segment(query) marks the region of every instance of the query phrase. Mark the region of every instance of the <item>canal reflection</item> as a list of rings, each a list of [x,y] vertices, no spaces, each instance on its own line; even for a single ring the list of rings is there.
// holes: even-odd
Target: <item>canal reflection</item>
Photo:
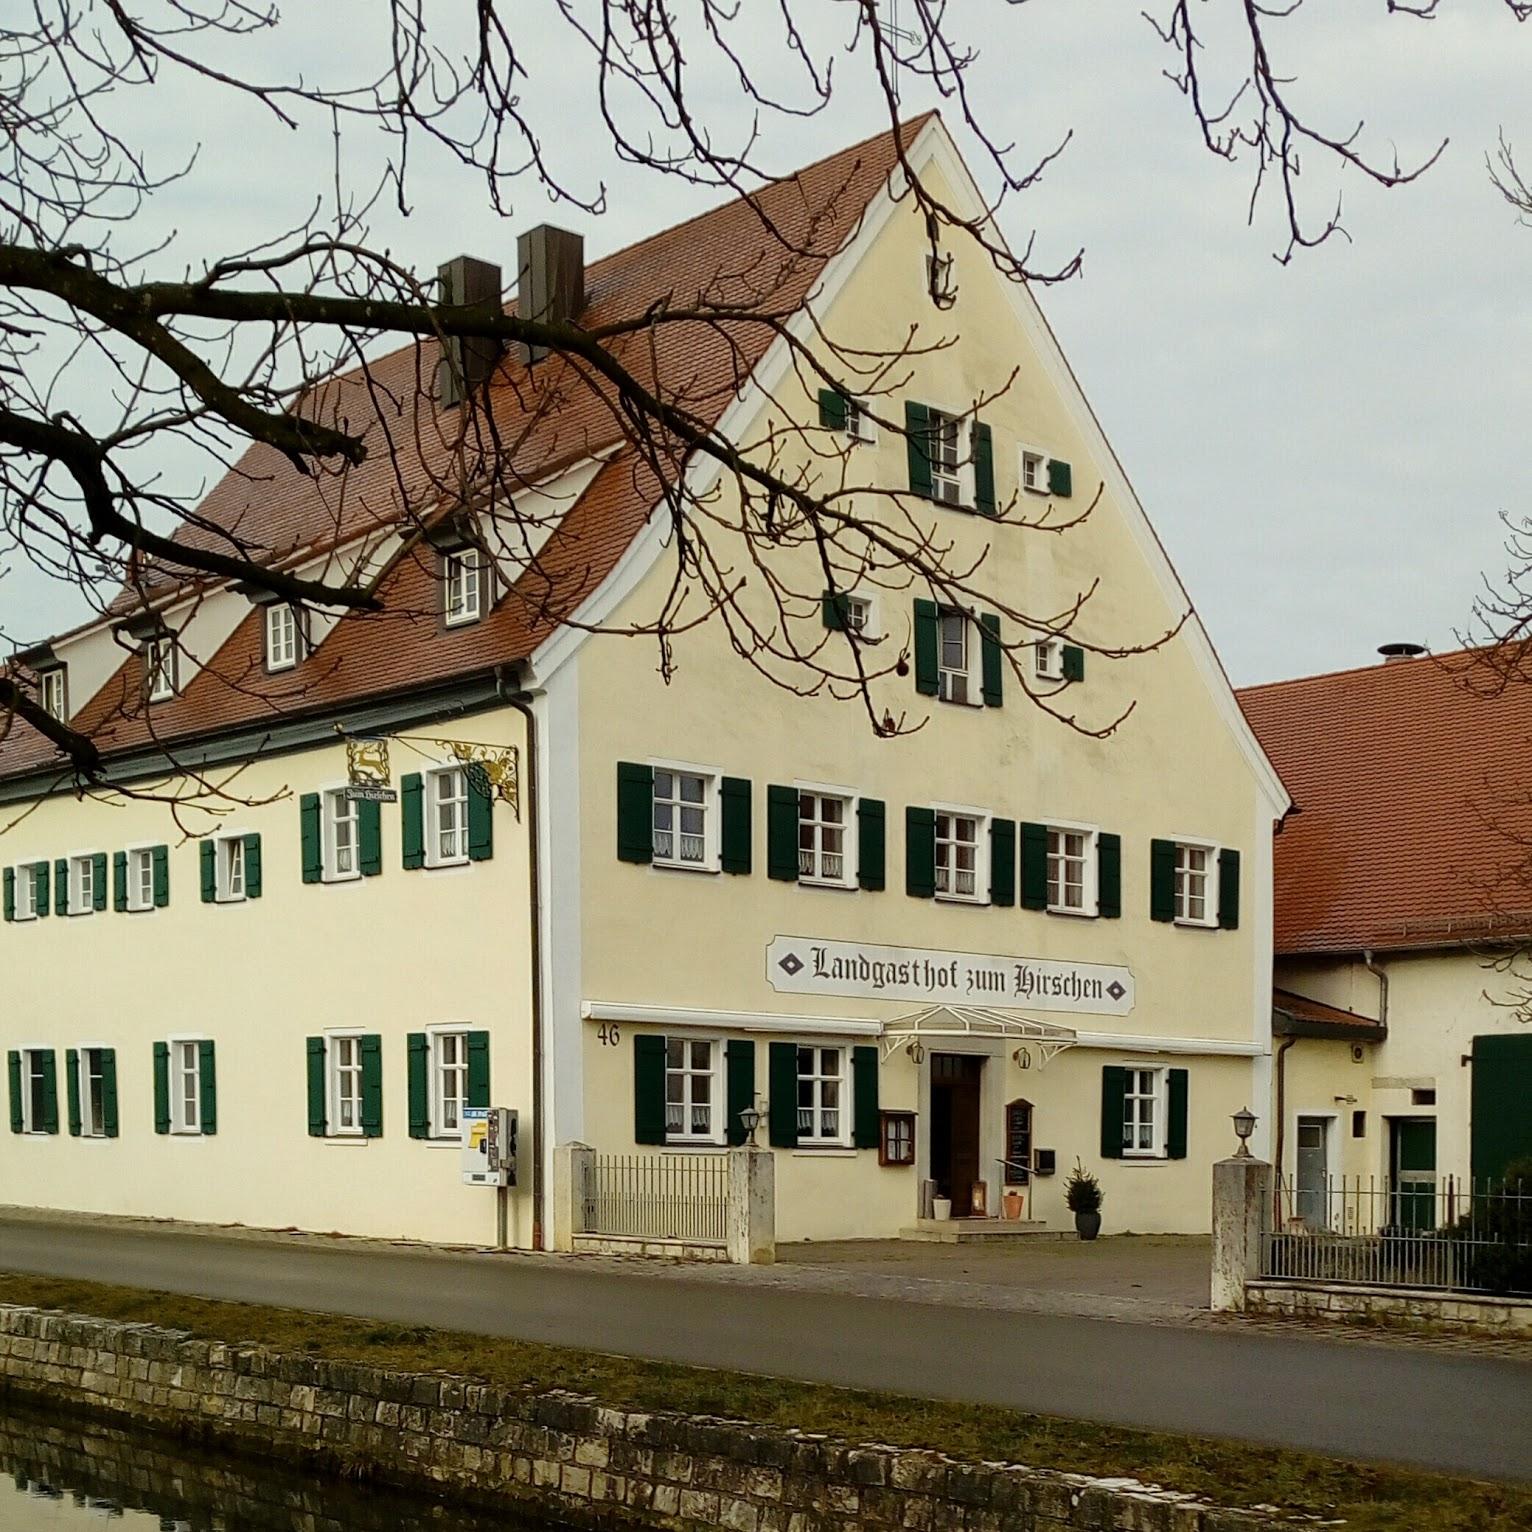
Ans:
[[[554,1532],[554,1523],[502,1513],[478,1515],[457,1504],[428,1501],[385,1489],[362,1487],[300,1474],[279,1466],[197,1450],[158,1436],[0,1405],[0,1532],[86,1532],[109,1520],[126,1532],[446,1532]]]

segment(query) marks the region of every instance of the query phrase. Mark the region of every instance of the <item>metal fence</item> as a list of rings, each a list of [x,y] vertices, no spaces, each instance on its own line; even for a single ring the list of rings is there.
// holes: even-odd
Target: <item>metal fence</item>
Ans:
[[[1275,1227],[1262,1236],[1262,1274],[1267,1277],[1356,1285],[1395,1286],[1509,1294],[1532,1294],[1532,1182],[1472,1181],[1419,1173],[1388,1182],[1362,1177],[1327,1178],[1322,1184],[1299,1184],[1284,1177],[1277,1180]]]
[[[582,1192],[584,1230],[593,1233],[725,1245],[729,1197],[729,1165],[723,1155],[671,1155],[595,1155],[588,1161]]]

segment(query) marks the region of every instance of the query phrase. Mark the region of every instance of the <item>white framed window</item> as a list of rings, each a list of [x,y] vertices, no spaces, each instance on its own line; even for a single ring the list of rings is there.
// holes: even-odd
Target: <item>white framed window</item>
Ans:
[[[200,1134],[202,1130],[202,1089],[199,1040],[172,1040],[169,1045],[169,1079],[172,1132],[179,1134]]]
[[[38,893],[39,875],[37,863],[16,864],[12,869],[14,893],[14,921],[34,920],[37,916],[39,904]]]
[[[164,701],[175,695],[177,688],[177,652],[174,637],[168,633],[146,639],[143,646],[146,694],[150,702]]]
[[[44,1133],[49,1131],[50,1115],[56,1132],[57,1095],[55,1091],[50,1092],[54,1055],[52,1049],[38,1048],[23,1048],[21,1053],[22,1097],[22,1130],[27,1133]]]
[[[237,902],[246,899],[245,841],[242,833],[218,837],[214,842],[215,884],[215,899],[219,902]]]
[[[722,1049],[715,1040],[686,1037],[667,1037],[666,1044],[665,1110],[667,1142],[722,1143],[724,1139],[718,1062]]]
[[[877,427],[865,404],[856,398],[847,398],[844,434],[851,443],[875,444],[877,440]]]
[[[1024,446],[1020,450],[1020,471],[1019,475],[1021,486],[1024,490],[1035,494],[1046,495],[1049,488],[1046,454]]]
[[[154,908],[154,855],[152,847],[130,848],[126,853],[127,909],[131,912],[140,912]]]
[[[1164,1128],[1166,1115],[1165,1096],[1165,1070],[1161,1068],[1145,1068],[1134,1066],[1125,1070],[1123,1154],[1130,1157],[1150,1157],[1163,1156],[1165,1152]]]
[[[54,718],[63,721],[67,719],[67,695],[66,666],[58,665],[41,673],[39,680],[39,699],[44,711]]]
[[[932,478],[932,497],[939,502],[955,505],[966,504],[966,463],[964,423],[960,417],[932,409],[928,415],[929,456]]]
[[[362,1119],[363,1066],[362,1061],[362,1035],[348,1034],[328,1034],[325,1055],[328,1078],[328,1130],[331,1135],[362,1135]]]
[[[431,772],[427,779],[427,863],[431,866],[446,866],[465,862],[468,858],[468,784],[466,768],[455,766]]]
[[[323,793],[323,856],[324,878],[326,882],[343,881],[360,876],[359,825],[358,804],[347,797],[344,790],[336,788]]]
[[[69,888],[68,893],[68,909],[71,916],[95,913],[95,903],[97,863],[95,854],[87,853],[73,856],[68,861]]]
[[[1050,826],[1047,832],[1047,909],[1056,913],[1095,915],[1097,906],[1096,869],[1096,830],[1084,827]]]
[[[444,1029],[430,1032],[431,1066],[431,1129],[433,1137],[457,1139],[462,1133],[463,1110],[467,1103],[468,1087],[468,1029]]]
[[[843,624],[846,629],[867,636],[873,636],[873,604],[870,596],[853,593],[844,596]]]
[[[1176,842],[1174,863],[1175,923],[1202,926],[1217,925],[1217,849],[1208,844],[1193,842]]]
[[[1035,673],[1038,679],[1050,681],[1062,681],[1066,678],[1064,674],[1063,643],[1058,639],[1045,639],[1037,642],[1034,646],[1034,659]]]
[[[850,1118],[846,1075],[847,1051],[843,1047],[799,1046],[797,1053],[797,1076],[798,1140],[800,1145],[843,1145],[849,1142]]]
[[[799,817],[798,864],[800,881],[846,887],[854,881],[855,870],[849,837],[855,799],[847,795],[817,790],[799,790]]]
[[[655,864],[706,870],[716,866],[717,776],[686,768],[657,766],[653,775],[653,857]]]
[[[86,1137],[106,1137],[105,1078],[104,1049],[98,1046],[83,1046],[78,1050],[77,1063],[82,1135]]]
[[[444,621],[447,626],[462,625],[479,620],[483,613],[484,571],[482,555],[476,547],[447,551],[442,556],[442,572],[444,592]]]
[[[935,813],[935,892],[938,898],[979,902],[985,897],[983,880],[984,842],[987,817],[974,813],[938,809]]]
[[[265,662],[267,670],[274,672],[294,668],[301,657],[301,625],[298,611],[288,603],[280,602],[265,607]]]
[[[947,608],[940,611],[938,619],[938,695],[941,700],[966,705],[979,705],[982,701],[982,689],[974,673],[974,662],[979,649],[972,619],[963,611]]]

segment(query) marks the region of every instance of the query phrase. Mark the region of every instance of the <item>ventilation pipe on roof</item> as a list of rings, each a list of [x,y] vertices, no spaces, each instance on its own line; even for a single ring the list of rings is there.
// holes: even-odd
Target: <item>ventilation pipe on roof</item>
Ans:
[[[1409,642],[1394,642],[1380,645],[1377,652],[1383,657],[1385,664],[1411,660],[1426,653],[1425,645]]]
[[[492,373],[500,354],[500,342],[492,337],[454,336],[445,338],[441,360],[438,365],[437,392],[440,403],[445,407],[456,406],[482,386]],[[444,306],[455,307],[486,303],[498,306],[501,300],[502,274],[498,265],[464,255],[443,264],[439,269],[439,301]]]
[[[566,323],[577,317],[585,306],[583,236],[543,223],[518,237],[518,315],[522,318],[550,324]],[[527,365],[535,364],[549,353],[547,346],[526,346]]]

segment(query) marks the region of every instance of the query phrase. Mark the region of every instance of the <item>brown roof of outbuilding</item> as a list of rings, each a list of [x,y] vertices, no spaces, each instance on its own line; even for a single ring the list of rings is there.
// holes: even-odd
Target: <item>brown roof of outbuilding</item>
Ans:
[[[1273,1031],[1279,1035],[1321,1036],[1360,1041],[1379,1041],[1386,1035],[1386,1029],[1381,1021],[1321,1002],[1281,988],[1273,988]]]
[[[176,698],[146,708],[141,699],[142,661],[132,654],[70,720],[110,753],[422,686],[526,658],[611,571],[656,504],[659,480],[624,440],[618,413],[602,393],[571,383],[565,362],[553,357],[532,370],[508,352],[488,390],[495,433],[512,448],[512,473],[532,484],[564,465],[611,453],[529,570],[482,622],[453,630],[436,623],[435,565],[431,555],[403,559],[383,591],[386,613],[347,615],[299,670],[268,676],[262,666],[260,613],[254,609]],[[399,523],[401,513],[433,510],[451,480],[453,411],[439,411],[430,398],[437,347],[412,345],[319,386],[301,408],[327,421],[363,422],[370,452],[359,466],[304,476],[273,448],[252,445],[203,502],[178,537],[283,563]],[[886,131],[779,181],[590,264],[581,323],[591,327],[641,315],[658,303],[685,308],[704,298],[788,315],[800,308],[828,259],[846,245],[898,160]],[[666,398],[715,423],[766,351],[772,337],[766,327],[700,322],[664,324],[612,347],[643,383],[662,376]],[[61,766],[61,757],[33,730],[17,724],[0,743],[0,777]],[[907,149],[934,113],[904,123],[900,138]],[[167,578],[149,594],[185,593]],[[118,611],[140,604],[137,596],[119,598]]]
[[[1275,840],[1275,948],[1280,953],[1408,949],[1491,942],[1532,931],[1532,800],[1528,793],[1532,735],[1532,684],[1497,685],[1489,667],[1468,651],[1437,659],[1419,658],[1249,688],[1237,694],[1250,724],[1296,802]]]

